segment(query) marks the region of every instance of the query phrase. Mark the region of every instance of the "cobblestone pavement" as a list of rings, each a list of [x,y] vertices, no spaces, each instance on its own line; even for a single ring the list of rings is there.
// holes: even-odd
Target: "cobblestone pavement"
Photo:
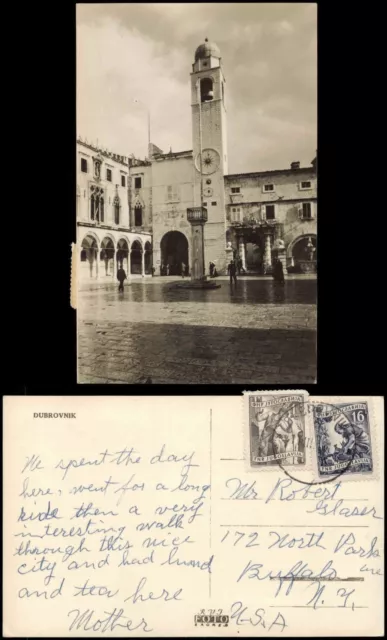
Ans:
[[[314,383],[316,378],[316,279],[287,279],[284,288],[277,287],[271,279],[247,278],[239,280],[237,286],[231,289],[226,278],[218,278],[222,288],[211,291],[174,289],[175,278],[156,278],[132,280],[121,294],[114,283],[84,285],[78,295],[78,382],[83,383],[143,383],[150,379],[153,383],[176,384],[186,383],[295,384]]]

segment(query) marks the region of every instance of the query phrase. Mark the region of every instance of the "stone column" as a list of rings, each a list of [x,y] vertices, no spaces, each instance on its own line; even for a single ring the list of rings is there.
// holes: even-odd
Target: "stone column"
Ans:
[[[204,236],[204,225],[207,221],[208,218],[207,209],[204,207],[187,208],[187,218],[191,225],[192,233],[192,245],[191,268],[191,281],[202,281],[206,280],[205,273]]]
[[[97,280],[99,276],[99,271],[98,267],[99,261],[99,251],[98,247],[95,251],[95,265],[96,273],[95,273]]]
[[[264,257],[263,261],[264,267],[264,274],[267,274],[271,273],[272,267],[271,243],[271,236],[269,233],[265,234],[265,242]]]
[[[192,261],[191,280],[200,280],[203,278],[205,270],[204,267],[204,263],[203,228],[203,224],[192,224],[192,242],[193,252]]]
[[[94,249],[91,249],[87,248],[86,251],[87,264],[89,271],[89,275],[91,279],[93,275],[93,265],[94,259],[93,257],[94,253]]]
[[[143,278],[145,275],[145,251],[143,247],[141,255],[141,274]]]
[[[239,251],[239,255],[241,259],[242,264],[242,268],[246,271],[246,253],[245,244],[243,236],[239,236],[238,241]]]
[[[130,248],[128,251],[126,260],[127,264],[127,279],[131,278],[130,277]]]
[[[113,251],[112,262],[112,267],[113,271],[112,275],[113,277],[113,281],[115,280],[116,268],[116,250]]]

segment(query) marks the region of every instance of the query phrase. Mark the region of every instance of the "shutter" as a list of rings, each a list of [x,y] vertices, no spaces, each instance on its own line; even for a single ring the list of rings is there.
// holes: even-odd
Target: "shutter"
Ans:
[[[167,200],[170,201],[172,200],[173,196],[172,190],[172,186],[170,185],[168,185],[167,190]]]
[[[262,220],[266,220],[266,205],[262,205],[261,208],[261,216]]]
[[[298,217],[301,219],[303,219],[303,206],[304,205],[300,204],[298,206]]]
[[[315,218],[314,207],[314,203],[312,202],[310,203],[311,211],[311,219],[314,219]]]
[[[273,216],[272,220],[275,220],[276,218],[276,205],[274,204],[270,206],[274,207],[273,208],[272,211],[273,209]]]

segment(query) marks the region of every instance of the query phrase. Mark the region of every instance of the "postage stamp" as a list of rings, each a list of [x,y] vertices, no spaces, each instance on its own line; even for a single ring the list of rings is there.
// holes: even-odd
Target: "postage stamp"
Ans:
[[[313,404],[313,419],[316,443],[316,452],[319,477],[329,477],[341,473],[346,474],[371,474],[374,469],[374,464],[371,439],[370,413],[367,401],[345,402],[330,404],[324,402]]]
[[[305,466],[306,462],[306,407],[309,395],[305,392],[283,392],[251,393],[245,394],[248,404],[249,452],[249,463],[251,468],[276,468],[280,465],[285,467],[294,465]]]

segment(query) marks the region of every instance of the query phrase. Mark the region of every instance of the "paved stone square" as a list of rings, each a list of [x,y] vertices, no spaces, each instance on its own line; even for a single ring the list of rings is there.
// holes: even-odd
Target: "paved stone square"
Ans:
[[[315,278],[294,276],[287,279],[284,287],[279,287],[270,278],[244,277],[231,289],[227,278],[218,278],[221,288],[211,291],[175,289],[176,278],[162,277],[135,279],[125,283],[124,293],[118,293],[118,284],[108,281],[81,285],[78,295],[78,383],[144,383],[179,384],[183,383],[200,384],[304,384],[316,382],[316,282]]]

